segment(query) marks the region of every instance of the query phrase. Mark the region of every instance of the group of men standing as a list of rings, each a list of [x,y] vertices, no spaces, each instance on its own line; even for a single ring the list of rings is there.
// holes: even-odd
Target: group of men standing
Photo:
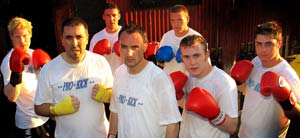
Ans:
[[[74,17],[65,20],[62,25],[62,32],[60,39],[65,50],[52,60],[42,49],[30,49],[30,40],[32,36],[32,27],[30,22],[17,16],[9,22],[8,28],[13,47],[3,60],[1,66],[4,83],[4,94],[11,101],[17,104],[15,119],[18,130],[18,137],[93,137],[150,138],[201,138],[228,138],[237,131],[240,138],[248,138],[285,137],[291,121],[297,121],[300,117],[300,82],[298,76],[284,58],[280,56],[279,50],[282,45],[282,29],[277,22],[271,21],[257,25],[255,32],[255,50],[257,55],[252,61],[246,60],[238,61],[228,73],[211,64],[210,58],[211,54],[206,39],[198,32],[187,26],[190,19],[187,8],[183,5],[176,5],[170,8],[169,16],[172,29],[163,35],[157,51],[149,45],[147,33],[140,25],[132,23],[121,26],[118,22],[121,17],[120,11],[114,3],[106,3],[102,16],[107,26],[93,36],[88,47],[89,40],[87,23],[80,18]],[[246,92],[241,118],[240,128],[238,126],[238,90]],[[48,124],[52,119],[56,121],[54,134]],[[156,60],[152,62],[146,59],[151,55],[155,55]]]

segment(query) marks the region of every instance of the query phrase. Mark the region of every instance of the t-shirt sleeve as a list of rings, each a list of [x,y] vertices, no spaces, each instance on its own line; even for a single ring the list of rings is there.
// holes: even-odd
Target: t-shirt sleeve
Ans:
[[[159,102],[160,119],[160,123],[161,125],[165,125],[178,122],[182,120],[178,107],[176,98],[175,93],[175,89],[172,82],[171,78],[164,72],[161,74],[157,75],[154,79],[156,80],[152,81],[155,83],[154,86],[155,91],[157,91]]]
[[[38,78],[38,84],[37,86],[35,99],[34,101],[35,105],[40,105],[44,103],[52,103],[53,101],[51,97],[52,97],[51,92],[52,91],[48,80],[49,80],[49,77],[47,77],[48,74],[46,70],[42,70],[44,69],[43,67],[39,73]]]
[[[1,72],[3,76],[4,85],[7,85],[8,84],[10,80],[10,76],[11,72],[9,66],[9,57],[11,57],[7,55],[3,60],[1,66]]]
[[[219,87],[218,92],[221,95],[218,95],[218,99],[216,99],[218,102],[218,104],[223,111],[229,116],[233,118],[239,117],[238,116],[238,99],[237,88],[234,80],[228,77],[226,77],[222,80],[224,80],[224,85],[223,87]]]

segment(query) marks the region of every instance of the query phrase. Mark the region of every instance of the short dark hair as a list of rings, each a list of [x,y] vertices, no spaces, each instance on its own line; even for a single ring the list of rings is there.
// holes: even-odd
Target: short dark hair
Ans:
[[[118,7],[115,3],[111,2],[109,2],[104,5],[104,10],[107,9],[114,9],[114,8],[118,9]]]
[[[200,43],[203,47],[203,49],[205,52],[208,51],[208,44],[206,40],[203,36],[199,35],[189,35],[185,37],[181,40],[180,44],[180,48],[183,47],[187,47],[191,46],[196,43]]]
[[[86,21],[79,17],[72,17],[68,18],[65,20],[64,21],[62,24],[61,29],[63,34],[64,28],[66,26],[74,26],[83,25],[85,29],[87,34],[88,34],[88,23],[87,25]]]
[[[169,9],[169,13],[173,13],[184,12],[187,16],[188,14],[188,8],[187,10],[186,6],[182,5],[175,5]]]
[[[119,8],[118,7],[115,3],[111,2],[107,2],[104,6],[102,14],[103,13],[105,13],[103,12],[107,9],[116,9],[120,12]]]
[[[269,35],[273,38],[277,40],[282,40],[282,28],[278,23],[277,21],[270,21],[263,23],[256,26],[255,34],[255,38],[258,34],[265,35]]]
[[[128,33],[129,34],[135,33],[136,32],[140,34],[142,36],[143,40],[144,43],[148,43],[148,40],[147,35],[145,31],[140,25],[134,23],[130,23],[121,28],[120,32],[119,32],[118,36],[120,39],[120,35],[124,32]]]

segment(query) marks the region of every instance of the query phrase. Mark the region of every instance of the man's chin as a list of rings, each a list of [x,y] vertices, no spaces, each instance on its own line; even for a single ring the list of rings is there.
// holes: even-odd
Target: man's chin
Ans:
[[[197,74],[197,70],[195,69],[189,69],[189,74],[193,75],[193,76]]]
[[[20,47],[23,48],[24,51],[29,52],[29,47]]]
[[[270,60],[269,58],[260,56],[259,57],[261,61],[265,61]]]

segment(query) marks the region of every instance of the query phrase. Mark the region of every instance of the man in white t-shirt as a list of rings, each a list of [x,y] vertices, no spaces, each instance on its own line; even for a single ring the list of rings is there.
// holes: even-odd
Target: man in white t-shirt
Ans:
[[[38,80],[39,80],[35,101],[35,112],[40,115],[45,116],[54,116],[56,121],[55,137],[62,138],[87,138],[106,137],[108,132],[108,122],[105,113],[103,102],[110,100],[108,96],[106,100],[100,95],[110,95],[113,82],[113,76],[107,60],[102,56],[86,50],[86,47],[88,43],[88,27],[86,22],[78,17],[67,19],[63,22],[61,40],[64,47],[65,51],[44,66],[40,72]]]
[[[94,35],[91,40],[90,42],[89,51],[92,51],[93,53],[94,48],[98,41],[105,39],[109,40],[110,44],[110,52],[107,52],[110,54],[103,54],[103,55],[107,60],[109,63],[112,70],[113,75],[115,71],[122,63],[121,60],[119,56],[116,52],[114,48],[115,43],[118,41],[118,34],[121,28],[121,27],[118,23],[121,17],[120,11],[119,10],[117,6],[113,3],[106,3],[104,7],[104,11],[102,15],[102,19],[104,20],[106,26],[105,27],[105,28],[95,34]]]
[[[181,39],[188,35],[194,34],[198,35],[202,35],[200,33],[196,31],[189,27],[188,28],[188,23],[190,19],[190,17],[188,13],[188,9],[183,5],[175,5],[169,9],[169,16],[172,29],[164,34],[160,42],[160,48],[166,46],[170,47],[171,51],[167,51],[162,52],[161,53],[159,49],[156,57],[159,63],[159,65],[163,65],[163,70],[169,74],[170,73],[177,71],[181,71],[185,73],[187,73],[186,69],[185,69],[183,64],[178,62],[175,57],[177,53]],[[173,52],[174,56],[165,54]]]
[[[241,124],[239,132],[239,137],[242,138],[276,138],[274,137],[284,138],[289,128],[290,120],[299,120],[300,116],[300,110],[299,106],[300,98],[300,82],[297,74],[284,58],[280,54],[280,49],[283,43],[282,36],[282,27],[275,21],[271,21],[257,25],[255,32],[255,48],[257,56],[250,62],[253,64],[253,69],[246,78],[245,82],[239,86],[240,91],[245,91],[246,93],[242,110],[241,120]],[[239,66],[239,71],[244,70],[244,66]],[[236,68],[238,64],[233,67]],[[244,81],[238,80],[242,82]]]
[[[122,59],[124,63],[116,71],[112,97],[110,107],[111,113],[109,135],[110,138],[116,137],[117,134],[118,137],[139,138],[177,138],[179,126],[178,122],[182,120],[177,106],[175,95],[175,91],[170,78],[165,72],[150,61],[148,61],[144,58],[144,54],[146,51],[148,42],[146,32],[138,25],[130,24],[125,26],[124,26],[120,32],[119,39],[119,47]]]
[[[98,41],[100,41],[106,38],[109,42],[110,48],[109,46],[108,52],[110,54],[102,54],[107,60],[109,63],[113,74],[113,76],[115,71],[122,63],[122,61],[118,52],[118,47],[114,47],[117,45],[118,39],[118,34],[121,28],[121,27],[118,23],[121,17],[120,11],[116,4],[115,4],[111,2],[105,4],[103,12],[102,17],[105,23],[105,28],[95,34],[92,38],[90,42],[89,51],[93,52],[94,48]],[[109,110],[109,103],[105,103],[106,116],[109,118],[110,111]],[[100,47],[100,49],[102,48],[104,47]]]
[[[210,53],[207,42],[202,36],[196,35],[189,35],[182,39],[180,44],[181,56],[186,69],[190,74],[183,90],[184,94],[183,98],[180,100],[184,100],[183,112],[182,115],[183,119],[181,123],[179,137],[182,138],[230,138],[231,134],[235,133],[238,122],[238,110],[237,87],[235,82],[227,73],[215,66],[212,66],[209,60]]]
[[[33,54],[35,50],[30,48],[32,35],[32,27],[31,22],[23,18],[19,17],[14,17],[9,21],[8,28],[9,34],[13,47],[7,54],[4,58],[1,64],[1,71],[3,75],[4,83],[4,93],[8,100],[17,104],[16,109],[14,120],[15,124],[17,128],[17,137],[44,137],[50,134],[52,136],[53,134],[48,131],[47,127],[52,120],[47,117],[37,115],[34,111],[34,99],[36,92],[36,87],[38,82],[37,78],[40,67],[35,67],[33,63],[35,63],[36,59],[40,61],[45,60],[45,57],[33,58]]]

